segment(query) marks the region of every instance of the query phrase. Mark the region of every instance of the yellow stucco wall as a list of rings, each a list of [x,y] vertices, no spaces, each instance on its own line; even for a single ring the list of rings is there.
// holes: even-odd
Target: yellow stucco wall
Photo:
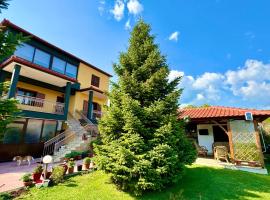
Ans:
[[[99,89],[105,92],[109,91],[109,81],[110,77],[86,65],[82,63],[80,63],[78,73],[78,78],[77,76],[78,81],[81,85],[81,89],[88,88],[91,86],[91,79],[93,74],[99,77],[100,77],[100,82]],[[71,113],[72,112],[76,111],[74,110],[80,110],[80,112],[83,108],[83,104],[84,100],[88,101],[88,92],[76,92],[75,96],[71,96],[69,109]],[[107,98],[104,97],[102,98],[99,97],[94,93],[93,101],[101,105],[101,106],[107,104]]]
[[[109,79],[110,77],[82,63],[80,63],[79,68],[77,80],[81,83],[81,89],[86,88],[91,86],[91,80],[92,74],[96,75],[96,76],[100,77],[100,84],[99,89],[101,89],[103,91],[108,91],[109,85]]]

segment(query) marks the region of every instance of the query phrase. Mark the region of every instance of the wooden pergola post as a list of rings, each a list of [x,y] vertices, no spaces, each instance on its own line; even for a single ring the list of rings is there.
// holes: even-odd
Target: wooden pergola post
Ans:
[[[229,140],[229,144],[230,150],[231,158],[234,162],[234,153],[233,144],[232,137],[232,133],[229,121],[227,121],[227,129],[229,130],[227,130],[220,124],[216,121],[214,120],[212,120],[212,122],[219,126],[227,135]]]
[[[262,152],[262,148],[259,134],[258,129],[258,123],[255,119],[253,122],[254,122],[255,136],[256,140],[256,144],[259,154],[261,164],[263,168],[265,167],[264,158],[264,156]]]
[[[229,143],[230,149],[231,158],[233,161],[233,163],[235,158],[234,157],[234,150],[233,146],[232,133],[229,121],[227,121],[227,130],[228,128],[227,134],[229,139]]]

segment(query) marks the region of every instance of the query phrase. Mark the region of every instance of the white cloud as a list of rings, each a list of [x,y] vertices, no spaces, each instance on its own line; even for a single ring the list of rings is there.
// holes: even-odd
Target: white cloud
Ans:
[[[126,30],[130,30],[131,29],[130,20],[129,18],[125,24],[125,28]]]
[[[197,100],[201,100],[205,99],[204,95],[199,93],[200,94],[197,94],[196,98]]]
[[[111,10],[110,11],[114,16],[114,18],[118,21],[120,21],[124,16],[125,5],[123,1],[124,0],[116,0],[114,6],[115,7]]]
[[[184,76],[184,72],[175,70],[171,70],[168,77],[169,82],[170,82],[179,77],[180,77]]]
[[[251,40],[255,38],[256,37],[254,33],[252,31],[249,31],[245,32],[245,35],[247,39],[251,39]]]
[[[99,3],[98,10],[100,15],[102,16],[105,10],[105,4],[106,4],[105,0],[100,0]]]
[[[138,0],[129,0],[127,4],[127,7],[130,14],[136,15],[140,14],[143,10],[143,7]]]
[[[221,74],[217,73],[211,73],[207,72],[197,78],[193,84],[193,87],[196,89],[207,89],[213,87],[221,82],[224,78],[225,77]]]
[[[179,86],[180,87],[185,89],[181,97],[181,103],[198,105],[206,103],[213,105],[218,105],[239,106],[246,107],[265,108],[270,105],[270,63],[266,64],[260,61],[256,60],[247,60],[244,65],[235,70],[229,70],[223,74],[220,73],[206,72],[196,77],[190,76],[186,76],[183,72],[174,70],[175,71],[171,71],[171,76],[175,75],[176,76],[178,72],[184,75],[184,76]]]
[[[169,36],[169,40],[172,41],[176,41],[177,42],[178,41],[179,33],[180,32],[176,31],[174,32]]]

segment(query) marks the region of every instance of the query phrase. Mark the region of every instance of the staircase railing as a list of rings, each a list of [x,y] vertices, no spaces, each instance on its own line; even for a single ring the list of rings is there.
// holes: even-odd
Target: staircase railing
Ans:
[[[54,152],[60,151],[58,150],[62,147],[60,146],[63,146],[73,141],[75,141],[73,140],[77,137],[79,137],[74,133],[67,135],[67,137],[66,137],[62,140],[58,141],[60,142],[55,143],[54,150]]]
[[[95,124],[86,117],[82,111],[77,110],[75,111],[86,123],[86,125],[81,124],[83,125],[81,126],[83,126],[85,130],[89,132],[91,136],[95,136],[94,137],[98,135],[99,133],[97,125]]]
[[[43,154],[43,156],[48,155],[53,155],[53,154],[55,151],[55,144],[62,140],[70,134],[71,132],[68,128],[67,130],[63,132],[52,138],[44,143]]]
[[[82,135],[78,135],[71,130],[72,129],[67,129],[67,130],[58,135],[53,138],[49,140],[44,143],[43,156],[48,155],[52,155],[56,152],[63,146],[75,140],[76,137],[82,137]],[[76,121],[89,133],[90,137],[94,137],[98,135],[98,130],[97,125],[93,124],[83,113],[77,110],[76,110],[74,114],[69,113],[69,120],[74,120]],[[84,122],[86,123],[82,123],[82,119]]]

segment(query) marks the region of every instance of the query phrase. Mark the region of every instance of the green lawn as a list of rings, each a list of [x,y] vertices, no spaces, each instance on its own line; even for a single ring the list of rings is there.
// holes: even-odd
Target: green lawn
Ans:
[[[141,197],[134,197],[127,193],[120,191],[118,191],[114,185],[110,183],[109,176],[99,171],[84,175],[70,178],[64,183],[54,187],[40,189],[32,188],[29,193],[19,198],[20,199],[41,199],[39,200],[48,199],[60,200],[63,199],[72,199],[77,200],[81,199],[100,200],[155,200],[178,199],[184,199],[188,200],[193,199],[212,199],[210,200],[217,199],[270,199],[270,176],[262,175],[258,175],[250,173],[223,169],[206,167],[195,165],[186,169],[186,173],[182,181],[175,185],[168,188],[164,192],[149,193]]]

